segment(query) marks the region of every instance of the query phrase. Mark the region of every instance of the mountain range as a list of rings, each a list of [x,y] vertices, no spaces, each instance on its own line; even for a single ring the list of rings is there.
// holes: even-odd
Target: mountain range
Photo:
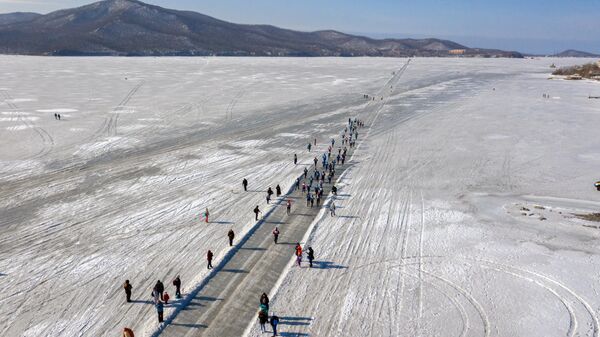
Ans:
[[[569,49],[554,55],[552,56],[559,57],[591,57],[595,58],[596,57],[600,57],[600,55],[578,50]]]
[[[13,13],[0,15],[0,54],[50,55],[119,55],[129,56],[204,55],[273,56],[384,56],[393,57],[416,56],[449,56],[453,55],[491,57],[523,57],[519,52],[490,49],[470,48],[451,41],[431,38],[425,39],[375,39],[329,30],[310,32],[302,32],[265,25],[234,24],[195,12],[168,9],[134,0],[105,0],[77,8],[61,10],[43,15],[32,13]]]

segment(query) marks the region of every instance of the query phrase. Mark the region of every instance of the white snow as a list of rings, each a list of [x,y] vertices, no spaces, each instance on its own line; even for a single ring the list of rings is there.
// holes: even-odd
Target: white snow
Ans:
[[[156,327],[155,309],[149,302],[152,285],[160,278],[173,296],[172,278],[181,274],[184,291],[204,279],[204,253],[211,248],[217,261],[228,252],[226,233],[231,227],[240,237],[253,225],[252,207],[265,204],[263,191],[278,184],[288,187],[302,169],[291,162],[295,152],[301,164],[309,163],[316,153],[306,153],[306,143],[317,136],[319,154],[331,137],[338,137],[349,116],[361,116],[372,128],[361,132],[353,166],[341,180],[335,219],[324,210],[306,239],[316,252],[317,268],[290,268],[270,305],[282,319],[280,330],[288,335],[329,336],[598,336],[599,224],[578,218],[575,214],[598,212],[600,195],[592,186],[598,177],[600,105],[586,96],[600,90],[598,82],[546,80],[550,64],[579,64],[588,60],[413,59],[397,86],[382,87],[406,60],[382,58],[45,58],[1,56],[0,63],[3,79],[0,136],[0,225],[0,336],[118,336],[123,326],[131,326],[138,336],[148,336]],[[126,304],[121,284],[130,278],[136,303]],[[364,93],[386,97],[383,102],[372,103],[361,98]],[[199,217],[208,206],[212,223],[204,224]],[[243,177],[250,181],[249,193],[240,192]],[[50,113],[70,114],[58,122]],[[260,336],[254,321],[249,334]],[[561,99],[542,99],[544,92]],[[535,215],[521,215],[523,206]]]

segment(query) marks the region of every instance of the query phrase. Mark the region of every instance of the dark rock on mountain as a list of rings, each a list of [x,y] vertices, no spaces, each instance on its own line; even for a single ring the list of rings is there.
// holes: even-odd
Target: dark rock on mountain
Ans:
[[[133,0],[105,0],[78,8],[62,10],[40,16],[26,22],[15,22],[0,26],[0,53],[10,54],[59,55],[214,55],[269,56],[450,56],[450,50],[463,50],[462,56],[486,56],[521,57],[519,53],[494,50],[471,49],[451,41],[435,39],[386,39],[380,40],[333,31],[301,32],[265,25],[247,25],[230,23],[194,12],[167,9]]]

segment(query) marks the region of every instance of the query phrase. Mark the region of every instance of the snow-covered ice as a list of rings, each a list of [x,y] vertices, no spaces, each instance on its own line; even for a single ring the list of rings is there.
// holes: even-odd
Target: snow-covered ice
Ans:
[[[600,84],[588,81],[548,80],[549,64],[578,64],[587,60],[414,59],[394,88],[381,88],[407,60],[370,58],[50,58],[2,56],[0,66],[4,76],[0,91],[0,282],[0,336],[117,336],[124,325],[144,337],[156,328],[154,308],[149,304],[152,285],[161,278],[172,295],[171,279],[181,274],[184,292],[205,277],[204,253],[211,248],[217,260],[228,252],[226,233],[231,227],[240,236],[253,225],[252,207],[265,204],[263,190],[280,183],[286,189],[300,171],[291,161],[294,152],[304,164],[313,158],[305,149],[308,140],[317,137],[321,144],[338,134],[349,116],[359,116],[370,124],[353,159],[354,164],[341,181],[337,217],[318,218],[308,240],[317,253],[317,269],[289,269],[271,305],[282,320],[281,331],[293,335],[332,336],[598,336],[598,280],[600,274],[597,223],[581,219],[576,214],[598,212],[600,194],[592,186],[598,178],[600,105],[587,94],[600,92]],[[381,92],[386,99],[376,111],[361,95]],[[135,303],[126,305],[121,284],[131,279]],[[249,179],[251,193],[239,193],[244,176]],[[208,206],[212,223],[204,224],[199,217]],[[66,117],[55,121],[54,112]],[[249,334],[259,335],[254,325]],[[555,99],[541,98],[545,92]]]

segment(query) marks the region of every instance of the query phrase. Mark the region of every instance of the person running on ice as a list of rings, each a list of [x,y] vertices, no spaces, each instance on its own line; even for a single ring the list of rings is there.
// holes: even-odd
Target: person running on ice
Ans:
[[[270,319],[270,324],[273,330],[273,336],[277,336],[277,327],[279,323],[279,317],[274,314],[273,314]]]
[[[314,251],[313,251],[312,247],[308,247],[308,251],[307,256],[309,263],[309,267],[312,268],[313,266],[314,255]]]
[[[266,332],[266,329],[265,324],[267,323],[268,319],[268,314],[261,310],[260,310],[258,314],[258,317],[261,330],[262,333]]]
[[[244,178],[242,182],[242,184],[245,192],[246,190],[247,192],[247,188],[248,182],[246,178]]]
[[[177,299],[181,298],[181,282],[179,274],[172,282],[176,289],[175,295]]]
[[[294,164],[297,165],[297,156],[298,155],[294,154]]]
[[[290,215],[291,211],[291,200],[289,199],[287,199],[286,204],[286,209],[287,215]]]
[[[278,242],[278,237],[280,233],[277,227],[272,231],[274,232],[272,232],[274,239],[274,243],[277,244]]]
[[[131,301],[132,286],[129,281],[130,280],[125,280],[125,282],[123,285],[124,290],[126,294],[126,302],[130,303]]]
[[[209,212],[208,208],[206,208],[204,214],[205,219],[205,223],[208,223],[209,221]]]
[[[282,194],[280,185],[278,184],[276,187],[276,196],[278,197],[282,196],[280,195]]]
[[[255,220],[258,221],[258,214],[262,212],[259,210],[259,206],[258,205],[254,208],[253,212],[255,213]]]
[[[335,214],[336,208],[335,204],[332,200],[330,207],[330,216],[336,216],[336,212]]]
[[[213,252],[210,250],[208,250],[207,255],[207,269],[209,269],[209,270],[213,268],[212,263],[213,256]]]
[[[228,233],[229,243],[230,246],[233,246],[233,242],[235,235],[233,229],[230,229]]]

